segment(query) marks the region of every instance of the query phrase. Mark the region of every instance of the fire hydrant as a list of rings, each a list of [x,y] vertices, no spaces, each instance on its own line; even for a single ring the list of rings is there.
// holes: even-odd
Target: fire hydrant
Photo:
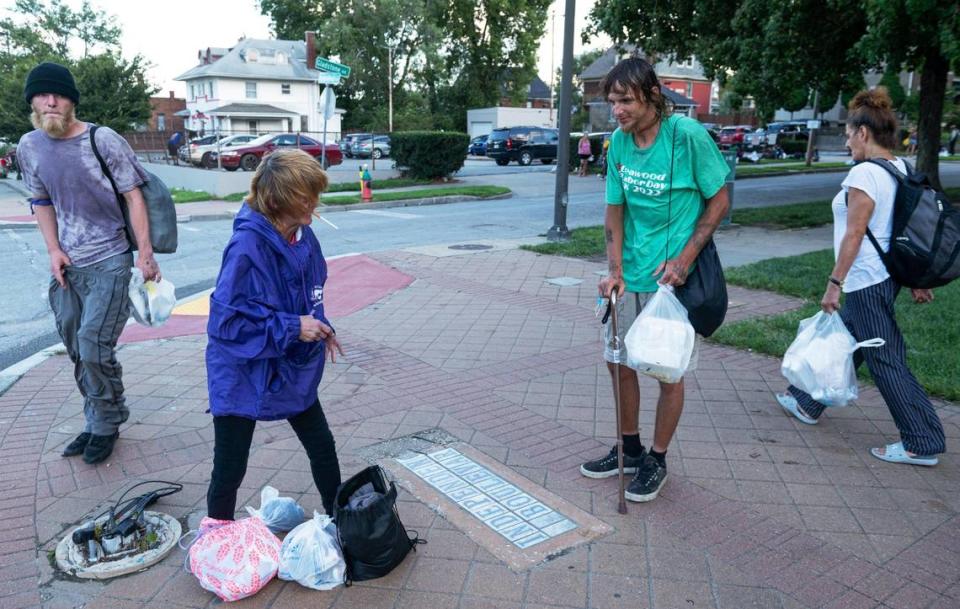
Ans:
[[[365,202],[370,202],[373,200],[372,193],[372,177],[366,165],[363,165],[360,170],[361,199]]]

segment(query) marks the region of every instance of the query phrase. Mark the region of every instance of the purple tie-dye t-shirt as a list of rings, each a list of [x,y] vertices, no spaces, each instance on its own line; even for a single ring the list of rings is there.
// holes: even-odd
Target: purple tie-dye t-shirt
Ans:
[[[129,249],[122,213],[109,181],[103,172],[90,144],[89,125],[82,135],[61,139],[52,138],[41,130],[34,130],[21,137],[17,150],[18,159],[22,168],[24,180],[35,200],[50,199],[56,212],[60,245],[74,266],[81,267],[91,265]],[[96,134],[98,148],[113,176],[119,191],[125,194],[147,181],[147,175],[127,142],[113,130],[101,126]]]

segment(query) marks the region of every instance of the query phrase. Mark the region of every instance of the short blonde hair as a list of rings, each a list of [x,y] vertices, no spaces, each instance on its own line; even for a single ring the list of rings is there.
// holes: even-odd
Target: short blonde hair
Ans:
[[[262,214],[275,225],[285,218],[297,217],[313,211],[317,204],[319,196],[328,186],[328,178],[317,160],[304,151],[297,149],[276,150],[262,159],[251,182],[251,189],[245,201],[254,210]]]

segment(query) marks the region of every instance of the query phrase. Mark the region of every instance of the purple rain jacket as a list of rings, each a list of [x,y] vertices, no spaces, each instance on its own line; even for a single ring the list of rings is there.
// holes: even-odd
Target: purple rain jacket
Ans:
[[[318,240],[310,228],[303,228],[300,240],[294,244],[288,243],[263,215],[243,204],[234,222],[234,232],[223,254],[222,265],[210,303],[206,357],[210,411],[214,416],[233,415],[256,420],[286,419],[301,413],[317,401],[317,390],[323,374],[325,359],[325,341],[305,342],[299,341],[300,315],[310,315],[333,327],[324,315],[323,290],[327,275],[327,267]]]

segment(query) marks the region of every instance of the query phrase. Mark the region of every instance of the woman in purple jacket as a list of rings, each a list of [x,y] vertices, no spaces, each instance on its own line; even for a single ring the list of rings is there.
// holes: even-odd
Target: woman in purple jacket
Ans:
[[[314,158],[299,150],[281,150],[264,157],[251,183],[251,191],[234,221],[234,232],[224,252],[221,270],[211,300],[206,357],[210,410],[214,418],[215,443],[213,471],[207,495],[208,517],[221,520],[233,520],[238,489],[244,477],[256,421],[288,419],[309,456],[312,474],[327,514],[332,514],[334,497],[341,480],[334,440],[317,397],[326,355],[334,362],[336,352],[342,352],[334,331],[324,314],[323,292],[328,270],[318,241],[309,226],[320,194],[328,185],[327,177]]]

